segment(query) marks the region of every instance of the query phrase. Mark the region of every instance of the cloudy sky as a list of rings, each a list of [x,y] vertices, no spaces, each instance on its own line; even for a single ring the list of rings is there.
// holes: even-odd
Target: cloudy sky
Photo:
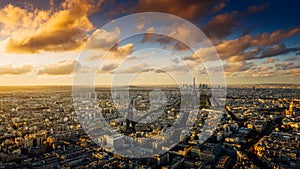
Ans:
[[[207,72],[223,71],[228,84],[290,83],[295,84],[300,84],[300,12],[296,0],[290,3],[277,0],[139,0],[120,1],[114,0],[26,0],[22,1],[0,0],[0,85],[72,85],[74,77],[74,71],[90,76],[91,70],[97,69],[96,81],[98,85],[109,85],[114,81],[119,84],[130,79],[132,84],[171,84],[180,81],[184,83],[190,83],[193,76],[197,78],[198,83],[210,83],[210,78]],[[141,12],[161,12],[171,14],[168,22],[155,14],[148,18],[145,14],[135,18],[134,22],[128,21],[109,27],[103,28],[108,24],[116,23],[120,17]],[[197,26],[204,34],[199,36],[185,24],[176,21],[175,16],[182,18]],[[208,70],[204,63],[216,64],[221,63],[224,69]],[[196,49],[190,45],[200,43],[196,37],[201,37],[201,42],[210,40],[208,44]],[[124,32],[130,31],[136,35],[124,39]],[[162,31],[165,35],[153,34]]]

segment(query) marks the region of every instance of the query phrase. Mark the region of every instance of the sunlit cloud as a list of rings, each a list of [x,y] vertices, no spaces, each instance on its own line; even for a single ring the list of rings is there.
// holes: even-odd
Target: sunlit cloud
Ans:
[[[91,36],[88,41],[85,48],[88,49],[94,49],[106,51],[111,49],[110,48],[115,46],[119,43],[120,37],[120,30],[118,27],[110,31],[103,30],[99,29],[96,29]]]
[[[31,11],[10,5],[0,11],[0,15],[2,18],[9,17],[1,22],[4,26],[4,33],[11,31],[12,37],[9,38],[6,48],[7,52],[12,53],[38,53],[44,51],[56,51],[54,52],[76,50],[81,48],[88,38],[87,33],[93,29],[93,23],[89,20],[88,16],[93,13],[99,10],[102,0],[92,4],[87,0],[82,1],[76,0],[67,0],[62,3],[62,10],[56,11],[44,11],[37,9]],[[22,21],[14,25],[14,22],[19,21],[20,20]]]
[[[32,67],[31,65],[15,66],[12,64],[7,64],[9,65],[4,65],[0,66],[0,75],[20,75],[31,72],[32,71]]]
[[[43,68],[39,70],[38,69],[38,74],[41,75],[66,75],[74,73],[75,65],[80,63],[76,62],[78,61],[72,60],[62,60],[64,61],[55,62],[57,63],[52,63],[48,65],[43,66]],[[81,66],[80,65],[76,67],[80,69]]]
[[[133,53],[134,45],[135,44],[130,43],[120,46],[120,30],[118,27],[111,31],[109,31],[97,29],[91,36],[87,42],[87,43],[84,49],[85,50],[89,51],[89,56],[87,56],[86,61],[90,62],[93,61],[101,59],[101,58],[119,60],[117,59],[122,59],[127,56]]]

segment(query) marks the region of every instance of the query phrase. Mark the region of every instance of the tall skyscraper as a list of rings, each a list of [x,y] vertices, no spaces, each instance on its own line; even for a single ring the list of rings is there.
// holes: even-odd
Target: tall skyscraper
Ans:
[[[193,79],[193,90],[195,93],[196,89],[196,85],[195,76]]]
[[[135,130],[135,126],[136,122],[133,121],[133,99],[131,99],[129,104],[128,107],[127,112],[128,110],[127,114],[126,123],[126,131],[129,132],[133,132]]]

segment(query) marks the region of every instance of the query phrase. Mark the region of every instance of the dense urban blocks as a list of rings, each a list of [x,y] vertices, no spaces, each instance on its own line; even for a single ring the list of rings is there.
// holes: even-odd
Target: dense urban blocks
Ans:
[[[75,112],[71,98],[71,87],[42,87],[37,89],[29,87],[20,88],[1,90],[0,95],[0,109],[1,115],[0,126],[0,168],[111,168],[115,166],[119,168],[149,167],[156,168],[205,168],[209,167],[220,168],[256,168],[260,167],[269,168],[296,168],[300,165],[299,136],[300,109],[297,100],[300,93],[300,89],[285,88],[255,87],[241,87],[229,88],[226,102],[227,108],[216,128],[208,140],[200,144],[199,140],[206,134],[203,129],[206,123],[212,123],[206,120],[209,115],[209,111],[200,111],[195,118],[193,126],[190,126],[190,130],[181,137],[179,143],[175,145],[161,145],[157,143],[150,146],[168,149],[163,153],[147,158],[127,158],[112,153],[106,149],[115,146],[127,146],[118,140],[124,135],[116,135],[99,138],[103,146],[101,147],[93,142],[89,136],[82,129]],[[94,94],[90,94],[86,96],[96,99],[100,108],[102,108],[103,115],[110,126],[121,133],[134,137],[138,140],[143,138],[154,137],[174,123],[179,116],[180,112],[177,107],[180,103],[176,90],[165,90],[167,100],[164,112],[160,114],[149,123],[137,123],[133,125],[128,125],[126,116],[122,118],[111,99],[109,90],[102,88],[97,88]],[[134,99],[132,108],[148,110],[149,105],[147,92],[134,90],[130,93]],[[200,109],[209,107],[209,101],[200,97],[198,101]],[[198,88],[202,94],[209,92],[209,87],[204,89]],[[83,117],[88,118],[94,116],[83,111]],[[98,131],[97,127],[89,129]],[[210,98],[208,94],[203,98]],[[128,110],[128,105],[123,107]]]

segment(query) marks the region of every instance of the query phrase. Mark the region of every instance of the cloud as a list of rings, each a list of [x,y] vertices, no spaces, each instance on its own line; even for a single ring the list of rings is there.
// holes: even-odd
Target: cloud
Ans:
[[[224,8],[226,4],[224,0],[204,0],[206,1],[198,0],[191,0],[187,2],[186,0],[139,0],[138,2],[134,4],[129,2],[130,3],[124,3],[121,5],[116,5],[111,9],[109,13],[113,15],[119,14],[120,12],[124,13],[147,12],[160,12],[172,14],[193,21],[198,20],[202,17],[207,15],[210,14],[218,12]]]
[[[286,54],[292,52],[298,52],[300,49],[299,47],[287,48],[283,44],[270,47],[269,46],[275,43],[279,43],[284,39],[294,35],[300,32],[300,27],[296,28],[292,28],[287,30],[277,30],[273,32],[269,33],[264,33],[254,36],[244,35],[236,39],[230,40],[226,40],[214,46],[217,51],[219,55],[220,59],[229,61],[230,62],[238,62],[246,60],[258,59],[263,58],[275,56],[282,54]],[[202,56],[206,56],[207,58],[212,57],[211,55],[212,53],[206,52],[212,50],[208,48],[203,48],[196,51],[201,58],[206,58]],[[198,59],[197,55],[193,54],[192,56],[186,56],[182,59],[193,60]],[[263,37],[267,39],[262,40]],[[204,60],[210,60],[206,59]]]
[[[165,74],[165,72],[170,73],[189,73],[191,67],[188,67],[188,65],[180,64],[168,64],[168,65],[164,67],[159,70],[156,71],[156,73],[160,73],[164,72]]]
[[[116,63],[107,63],[103,65],[102,66],[99,70],[98,72],[101,73],[110,73],[114,70],[120,65]]]
[[[135,64],[129,65],[123,68],[117,70],[113,73],[126,73],[130,74],[139,73],[143,72],[143,73],[147,72],[156,73],[187,73],[191,70],[190,69],[187,65],[182,64],[178,64],[170,63],[163,67],[158,67],[151,65],[147,63],[138,63],[140,64]],[[107,67],[111,68],[111,70],[109,70],[105,73],[112,73],[112,69],[113,70],[119,65],[111,64],[107,64]]]
[[[285,44],[278,44],[280,45],[275,45],[266,49],[261,55],[260,58],[265,58],[279,55],[283,54],[287,54],[291,52],[298,52],[300,51],[300,47],[286,48]]]
[[[251,43],[252,37],[248,35],[245,35],[239,38],[234,40],[230,40],[224,41],[216,46],[215,47],[217,51],[218,52],[221,59],[227,59],[231,56],[239,55],[240,53],[249,48]]]
[[[96,29],[91,36],[88,41],[85,48],[88,49],[100,49],[105,51],[110,50],[110,49],[112,46],[116,46],[119,42],[120,38],[120,30],[118,27],[111,31],[102,30],[100,29]]]
[[[17,67],[12,65],[13,64],[7,64],[9,65],[4,65],[0,66],[0,75],[6,75],[4,74],[11,75],[19,75],[31,72],[32,70],[32,66],[30,65],[25,65]]]
[[[238,55],[243,57],[247,60],[255,59],[257,55],[262,49],[262,48],[272,44],[277,43],[283,40],[284,39],[296,34],[296,33],[300,32],[300,27],[298,28],[293,28],[285,31],[279,30],[277,30],[271,33],[263,33],[253,37],[249,35],[245,35],[238,38],[239,39],[232,40],[228,40],[224,41],[216,46],[215,47],[219,54],[221,59],[228,59],[229,57]],[[262,55],[261,58],[268,57],[284,53],[282,50],[286,47],[283,45],[278,45],[280,46],[275,46],[272,48],[267,49]],[[247,50],[254,47],[259,47],[256,51],[254,50],[252,54],[246,51]],[[245,54],[249,56],[245,57]],[[288,51],[292,51],[291,49]],[[297,49],[292,49],[295,50]]]
[[[235,73],[234,76],[235,77],[244,77],[248,78],[249,77],[253,77],[257,78],[258,77],[262,78],[267,77],[288,76],[298,76],[300,72],[300,65],[299,63],[297,64],[290,62],[283,62],[285,63],[280,63],[270,66],[259,66],[257,65],[247,70],[240,72]]]
[[[176,45],[171,45],[171,49],[178,51],[183,51],[191,49],[188,47],[188,46],[181,42],[178,41],[174,44]]]
[[[145,17],[141,17],[137,19],[136,24],[135,30],[138,32],[139,32],[144,29],[145,23]]]
[[[266,9],[268,5],[267,4],[257,5],[251,6],[247,9],[248,10],[242,12],[234,11],[230,13],[225,13],[219,14],[212,18],[202,29],[202,31],[214,42],[212,43],[217,43],[222,39],[226,37],[232,33],[232,29],[238,26],[238,24],[241,20],[244,17],[248,15],[260,12]]]
[[[298,64],[300,63],[296,64],[292,62],[283,62],[285,63],[281,63],[275,64],[276,71],[277,70],[284,70],[299,69],[300,68],[300,64]]]
[[[150,66],[146,63],[139,63],[141,64],[131,65],[128,67],[118,70],[118,73],[137,73],[143,71],[144,69],[148,69],[146,68]]]
[[[145,33],[142,40],[140,41],[143,43],[150,42],[154,43],[158,43],[166,48],[172,49],[178,51],[183,51],[191,49],[186,45],[178,40],[167,35],[156,34],[150,33]]]
[[[253,49],[252,49],[240,52],[238,55],[230,56],[227,60],[230,62],[238,62],[246,60],[250,60],[256,58],[262,50],[262,48],[255,48]]]
[[[283,44],[279,44],[281,45],[275,45],[269,48],[268,48],[264,51],[263,52],[261,56],[260,57],[260,58],[264,58],[278,55],[284,53],[286,50],[286,46]]]
[[[267,2],[266,4],[256,5],[255,5],[248,7],[248,8],[245,13],[245,14],[249,14],[258,13],[264,11],[267,7],[268,9],[269,4]]]
[[[141,41],[142,43],[149,42],[156,42],[162,45],[168,44],[172,42],[173,41],[174,41],[176,40],[168,36],[160,34],[149,33],[145,33],[142,40]]]
[[[240,72],[235,74],[234,77],[245,77],[247,78],[252,77],[256,78],[261,77],[259,78],[271,77],[276,75],[276,73],[274,73],[274,70],[272,66],[268,66],[264,67],[255,67],[251,69],[245,70],[247,71]]]
[[[96,52],[98,54],[91,55],[86,58],[86,61],[92,61],[100,59],[100,58],[105,56],[105,59],[122,59],[127,56],[133,53],[134,45],[131,43],[126,44],[122,46],[121,47],[119,43],[120,39],[120,30],[118,27],[110,31],[108,31],[99,29],[95,30],[89,39],[86,44],[85,49],[90,50],[94,50],[95,54]]]
[[[235,63],[227,62],[224,66],[224,71],[227,73],[234,73],[243,71],[248,70],[251,68],[255,67],[255,65],[251,62],[242,61],[238,62],[233,62]]]
[[[299,61],[300,59],[300,57],[298,56],[292,56],[294,57],[289,57],[286,59],[284,60],[287,61]]]
[[[50,75],[65,75],[72,74],[74,71],[76,63],[77,64],[78,64],[77,68],[81,68],[80,64],[77,61],[73,60],[64,60],[62,61],[61,61],[44,66],[42,69],[38,70],[38,74],[41,75],[45,75],[43,74]]]
[[[93,52],[95,52],[99,54],[95,54],[87,56],[86,61],[90,62],[92,61],[99,60],[101,58],[105,59],[118,60],[124,59],[124,58],[133,53],[134,49],[134,45],[131,43],[129,43],[122,46],[116,47],[117,45],[112,48],[112,49],[106,51],[102,51],[105,50],[100,48]],[[98,53],[100,52],[101,54]]]
[[[265,46],[275,44],[280,42],[284,39],[292,36],[295,35],[300,32],[300,27],[294,27],[296,28],[291,28],[287,30],[277,30],[271,33],[266,33],[260,34],[254,37],[252,41],[251,40],[251,45],[254,46]]]
[[[2,21],[4,28],[10,30],[12,26],[14,26],[13,35],[8,41],[6,48],[7,52],[14,53],[38,53],[44,51],[67,51],[80,49],[87,39],[87,33],[93,29],[93,25],[88,18],[89,15],[99,10],[102,1],[78,0],[65,0],[62,4],[62,10],[55,11],[43,11],[36,9],[32,12],[26,9],[22,9],[9,5],[0,11],[0,17],[12,16],[12,21],[22,21],[16,25],[11,24],[10,21]],[[14,10],[7,10],[8,7]],[[32,27],[28,26],[32,24]],[[23,16],[28,16],[24,18]]]
[[[276,60],[273,58],[269,58],[266,60],[267,61],[263,63],[274,63]]]
[[[239,38],[231,40],[225,40],[218,44],[213,47],[203,48],[199,49],[191,55],[182,57],[183,60],[200,61],[204,62],[214,60],[218,58],[215,55],[214,50],[216,50],[220,59],[228,62],[233,63],[237,62],[237,66],[241,65],[245,61],[256,59],[259,59],[276,56],[293,52],[300,52],[300,47],[287,48],[284,44],[269,46],[275,43],[281,42],[284,39],[294,35],[300,31],[300,27],[297,28],[293,28],[286,30],[277,30],[273,32],[269,33],[263,33],[255,36],[245,35],[239,37]],[[258,42],[262,37],[269,39],[271,41]],[[232,68],[226,68],[229,69],[234,69]]]
[[[232,28],[236,27],[238,20],[238,16],[239,16],[238,12],[234,11],[235,12],[229,13],[219,14],[212,19],[204,26],[202,30],[211,40],[215,41],[219,39],[221,39],[227,36],[231,33]]]
[[[141,43],[145,43],[147,42],[154,43],[158,43],[163,46],[167,48],[168,47],[175,50],[180,51],[186,50],[190,49],[187,45],[182,42],[184,42],[191,45],[193,44],[197,44],[202,43],[206,40],[208,39],[204,37],[204,36],[200,38],[194,36],[199,32],[195,32],[196,30],[190,28],[187,24],[183,23],[171,23],[173,24],[166,25],[159,27],[153,28],[155,27],[151,27],[146,30],[141,41]],[[164,34],[157,34],[152,32],[156,32],[154,31],[161,32]]]
[[[31,32],[30,30],[34,29],[35,30],[49,19],[49,11],[38,10],[34,10],[30,11],[25,9],[8,4],[4,8],[0,9],[0,23],[1,27],[0,34],[3,36],[9,36],[13,34],[14,35],[18,34]]]
[[[198,61],[203,62],[210,61],[218,57],[215,55],[217,55],[216,51],[214,47],[210,47],[208,48],[201,48],[196,51],[191,55],[187,56],[183,56],[182,58],[183,60]]]
[[[131,54],[132,54],[134,46],[132,43],[128,43],[130,44],[127,44],[123,46],[118,47],[116,51],[116,53],[114,53],[115,58],[122,58]]]

